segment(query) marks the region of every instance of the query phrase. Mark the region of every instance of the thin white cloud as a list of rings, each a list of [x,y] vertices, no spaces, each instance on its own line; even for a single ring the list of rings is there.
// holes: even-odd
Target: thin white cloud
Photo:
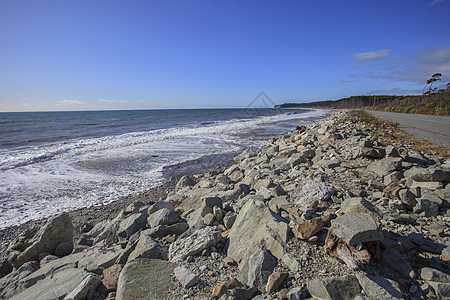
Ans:
[[[383,50],[379,50],[370,52],[363,52],[354,54],[352,57],[357,60],[373,60],[381,58],[387,56],[390,52],[392,50],[384,49]]]
[[[60,106],[73,105],[81,105],[86,103],[78,100],[69,100],[65,99],[67,100],[63,100],[57,103],[56,105]]]
[[[434,0],[428,5],[432,6],[437,4],[441,2],[444,2],[446,0]]]
[[[124,103],[128,102],[125,100],[113,100],[103,99],[99,99],[98,101],[103,103],[107,103],[111,104],[116,103]]]
[[[420,94],[423,92],[420,90],[408,90],[396,87],[397,88],[390,88],[375,90],[366,93],[366,95],[415,95]]]

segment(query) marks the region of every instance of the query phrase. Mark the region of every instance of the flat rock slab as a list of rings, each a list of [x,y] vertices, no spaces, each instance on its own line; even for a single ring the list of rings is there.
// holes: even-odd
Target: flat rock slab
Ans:
[[[356,277],[352,275],[345,275],[347,276],[335,277],[330,277],[323,279],[318,279],[312,280],[307,283],[307,287],[309,292],[314,298],[325,299],[332,299],[353,300],[356,296],[360,295],[360,287],[358,281]]]
[[[168,296],[167,293],[171,283],[171,274],[173,274],[176,264],[164,260],[154,259],[136,259],[126,264],[119,277],[118,286],[116,294],[116,300],[140,300],[142,299],[151,300],[165,299]]]
[[[336,235],[350,245],[357,245],[360,243],[374,241],[378,241],[384,239],[381,233],[378,229],[376,224],[372,217],[368,214],[364,213],[349,212],[331,221],[331,227]]]
[[[356,276],[360,284],[368,297],[374,299],[404,299],[398,283],[394,281],[381,276],[376,276],[368,275],[361,273],[357,273]]]
[[[48,299],[61,299],[68,294],[78,287],[81,282],[90,274],[83,269],[69,268],[71,269],[66,269],[59,272],[55,273],[51,276],[39,281],[34,285],[13,297],[10,299],[19,300],[25,300]]]

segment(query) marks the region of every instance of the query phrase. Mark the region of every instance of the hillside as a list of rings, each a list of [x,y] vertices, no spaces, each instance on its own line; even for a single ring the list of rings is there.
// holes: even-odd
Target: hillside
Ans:
[[[352,96],[348,98],[343,98],[335,101],[331,100],[321,101],[306,103],[287,103],[275,106],[275,108],[322,108],[343,109],[360,108],[407,113],[416,113],[442,115],[450,115],[450,92],[427,95],[405,96]]]

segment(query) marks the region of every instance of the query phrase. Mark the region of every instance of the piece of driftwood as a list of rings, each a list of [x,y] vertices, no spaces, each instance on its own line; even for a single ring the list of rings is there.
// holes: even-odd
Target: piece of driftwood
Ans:
[[[324,248],[326,253],[341,260],[350,268],[354,270],[361,269],[363,265],[369,263],[373,254],[375,253],[378,246],[378,242],[373,242],[363,243],[357,247],[348,244],[334,234],[333,230],[330,228],[326,239]]]

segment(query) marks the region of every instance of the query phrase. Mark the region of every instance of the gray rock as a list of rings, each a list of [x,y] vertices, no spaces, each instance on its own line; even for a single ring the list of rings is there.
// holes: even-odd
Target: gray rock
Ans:
[[[350,197],[352,198],[347,198],[343,203],[342,201],[341,208],[342,212],[347,213],[351,212],[360,213],[364,213],[368,214],[373,217],[372,218],[376,220],[380,220],[382,218],[382,214],[380,210],[371,203],[361,197]]]
[[[161,209],[165,208],[170,210],[173,211],[174,209],[173,205],[170,202],[166,201],[159,201],[153,204],[153,205],[149,207],[148,211],[148,215],[150,215]]]
[[[149,235],[153,238],[160,238],[164,237],[168,235],[174,234],[178,236],[182,234],[184,232],[189,228],[189,225],[185,222],[181,222],[171,225],[163,225],[157,226],[148,230]]]
[[[372,217],[369,214],[352,212],[349,212],[331,221],[331,227],[336,235],[350,245],[357,245],[360,243],[372,241],[378,241],[383,239],[382,235],[378,229],[376,224]]]
[[[431,281],[427,283],[433,288],[433,289],[438,297],[438,299],[449,299],[450,295],[450,284],[446,283],[436,282],[431,282]]]
[[[179,266],[174,269],[175,276],[182,285],[183,287],[187,289],[193,286],[199,282],[200,280],[198,277],[185,267],[183,266]]]
[[[302,291],[301,287],[296,287],[289,290],[289,292],[287,294],[287,299],[290,300],[300,300],[302,299],[302,295],[303,291]]]
[[[412,167],[411,169],[407,170],[404,174],[405,178],[416,181],[424,182],[433,181],[449,181],[450,177],[448,171],[444,171],[444,170],[433,167],[422,168],[420,167]]]
[[[175,211],[167,209],[168,208],[163,208],[159,210],[150,215],[147,219],[148,225],[152,228],[156,227],[160,225],[170,225],[176,223],[180,221],[178,215]]]
[[[301,187],[294,190],[291,194],[291,199],[297,204],[301,206],[305,206],[311,203],[316,200],[320,201],[327,200],[335,193],[334,189],[328,186],[324,183],[315,180],[310,178],[307,178],[301,182]]]
[[[182,177],[181,177],[177,184],[176,185],[176,190],[179,190],[185,188],[189,186],[193,186],[197,183],[191,175],[186,175]]]
[[[386,158],[384,159],[372,162],[367,168],[367,170],[372,172],[379,176],[379,177],[383,177],[399,169],[401,165],[402,159],[400,158]]]
[[[388,145],[385,149],[385,156],[388,157],[398,157],[399,155],[398,149],[395,147],[391,145]]]
[[[173,243],[169,246],[169,258],[171,261],[178,262],[182,261],[189,256],[193,256],[198,254],[202,252],[203,250],[216,245],[221,238],[221,232],[215,227],[209,227],[202,228],[193,232],[188,232],[191,234],[181,236]]]
[[[140,299],[155,300],[164,299],[168,297],[168,293],[171,283],[171,276],[176,266],[176,264],[164,260],[152,259],[137,259],[127,263],[120,274],[117,287],[116,298],[118,300]]]
[[[44,278],[32,286],[11,298],[11,300],[25,300],[48,299],[61,299],[74,290],[89,274],[89,273],[82,269],[74,268],[68,268],[54,273],[50,276]]]
[[[62,242],[56,246],[55,253],[53,253],[57,256],[65,256],[71,254],[73,249],[73,245],[72,242]]]
[[[125,217],[122,210],[114,219],[110,220],[106,220],[95,225],[93,229],[88,234],[87,238],[94,238],[93,244],[116,242],[117,240],[117,231],[119,227],[120,223]]]
[[[211,214],[213,214],[213,208],[216,206],[220,208],[222,208],[222,199],[218,197],[206,197],[202,199],[202,202],[200,210],[201,212],[201,217],[203,217],[210,213]]]
[[[276,257],[284,262],[289,268],[295,272],[300,268],[299,264],[295,258],[287,251],[286,244],[289,232],[289,228],[285,220],[273,212],[261,201],[250,198],[240,211],[235,222],[228,235],[229,241],[229,245],[227,255],[233,258],[239,264],[247,262],[249,257],[253,252],[255,247],[263,242],[265,247]]]
[[[439,270],[427,267],[425,267],[421,269],[420,275],[423,280],[439,282],[448,283],[450,283],[450,276],[447,274]]]
[[[400,181],[403,177],[403,176],[402,172],[396,171],[384,176],[384,184],[387,185],[391,184],[392,183]]]
[[[408,189],[403,189],[399,191],[399,197],[403,204],[410,208],[414,207],[416,203],[416,198],[414,194]]]
[[[167,260],[168,255],[167,251],[154,240],[151,238],[149,230],[145,230],[141,232],[139,240],[133,252],[129,256],[128,261],[139,258],[147,258],[160,259]]]
[[[13,268],[10,262],[6,258],[2,258],[1,260],[0,258],[0,278],[1,278],[8,274],[12,272]]]
[[[237,214],[234,212],[227,212],[224,217],[223,220],[224,226],[228,229],[232,228],[233,225],[237,217]]]
[[[288,159],[286,163],[290,165],[291,168],[293,168],[298,165],[302,163],[306,163],[307,161],[307,157],[300,153],[293,153],[289,159]]]
[[[428,159],[424,157],[424,156],[417,152],[408,151],[406,158],[405,156],[405,161],[412,163],[416,163],[421,165],[425,165],[428,163]]]
[[[250,287],[254,287],[262,291],[264,290],[268,279],[270,275],[274,270],[277,265],[276,259],[263,247],[257,246],[249,257],[248,266],[247,285]]]
[[[92,275],[88,275],[81,283],[64,298],[64,300],[77,300],[92,299],[95,291],[102,281],[99,277]]]
[[[356,276],[361,286],[365,292],[368,297],[372,299],[404,299],[398,283],[394,281],[381,276],[377,276],[367,275],[363,273],[357,273]]]
[[[414,213],[421,213],[423,212],[426,217],[437,216],[439,212],[439,206],[440,205],[435,202],[429,200],[427,199],[420,198],[416,199],[417,204],[415,205],[413,209]]]
[[[143,211],[135,214],[133,214],[121,221],[118,229],[117,234],[120,237],[128,239],[129,237],[141,229],[145,228],[147,221],[148,214],[146,210]]]
[[[356,296],[360,295],[360,287],[358,281],[356,277],[352,275],[345,275],[347,276],[335,277],[330,277],[323,279],[318,279],[312,280],[307,282],[307,288],[309,292],[313,297],[321,299],[332,299],[353,300]]]
[[[63,242],[68,242],[73,243],[73,234],[74,228],[70,217],[68,213],[65,213],[48,219],[46,223],[36,234],[30,242],[31,245],[15,258],[12,261],[13,266],[17,268],[21,266],[23,263],[37,259],[40,253],[47,252],[54,254],[57,246],[58,245]]]
[[[385,156],[385,150],[381,148],[363,147],[362,146],[359,150],[359,152],[358,156],[361,157],[371,158],[373,159],[377,158],[381,158]]]
[[[403,275],[407,277],[414,277],[414,272],[412,268],[405,258],[396,250],[392,248],[388,248],[384,250],[382,257],[382,262],[387,266]]]
[[[118,245],[114,245],[109,247],[99,245],[90,248],[82,252],[83,256],[79,261],[78,266],[80,268],[84,268],[88,271],[101,275],[103,270],[113,265],[120,255],[122,251],[122,247]]]
[[[205,225],[209,226],[213,225],[213,224],[215,220],[215,216],[211,213],[209,213],[204,216],[203,221]]]

